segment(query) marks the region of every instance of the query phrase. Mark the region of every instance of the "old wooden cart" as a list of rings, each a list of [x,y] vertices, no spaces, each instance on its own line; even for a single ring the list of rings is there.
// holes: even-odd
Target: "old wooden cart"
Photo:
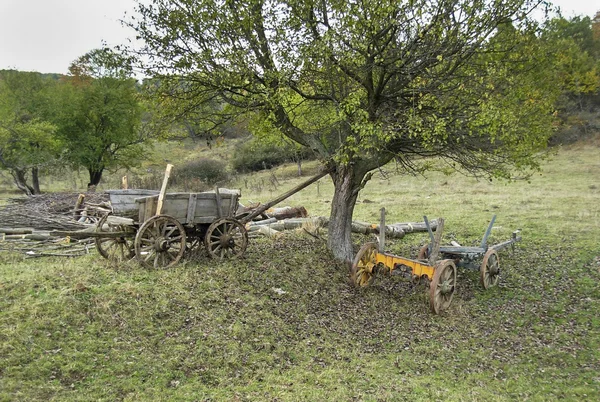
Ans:
[[[115,262],[119,262],[136,257],[139,262],[148,267],[169,267],[179,262],[185,252],[193,250],[203,242],[210,256],[216,258],[224,258],[238,256],[245,252],[248,239],[244,224],[234,217],[238,207],[239,190],[218,189],[212,192],[192,193],[167,193],[164,198],[161,213],[157,215],[158,194],[135,198],[135,191],[109,193],[115,214],[131,215],[132,210],[138,212],[137,218],[131,218],[120,215],[107,215],[100,220],[97,226],[96,247],[101,255]]]
[[[458,243],[453,241],[451,246],[440,246],[439,251],[442,258],[453,260],[457,266],[480,271],[480,282],[483,288],[487,289],[498,284],[500,272],[500,267],[498,251],[513,245],[517,242],[521,241],[520,230],[514,231],[510,239],[506,241],[490,246],[487,241],[490,235],[496,219],[496,215],[493,216],[479,246],[471,247],[462,246]],[[431,243],[424,245],[421,249],[418,255],[418,259],[427,259],[431,252],[434,238],[430,229],[429,231]],[[481,258],[481,264],[476,264]]]
[[[97,249],[102,256],[117,263],[135,258],[144,266],[157,268],[161,267],[168,268],[178,263],[186,252],[192,251],[204,244],[210,257],[219,259],[243,256],[247,246],[248,236],[244,225],[271,207],[325,176],[329,171],[323,171],[273,200],[248,213],[238,214],[240,190],[220,189],[199,193],[166,193],[161,203],[158,192],[144,193],[149,190],[125,190],[116,190],[108,192],[113,206],[114,215],[106,215],[97,224],[95,236]]]
[[[422,248],[417,259],[410,259],[385,252],[385,230],[380,230],[380,243],[368,243],[362,246],[354,259],[351,269],[351,280],[356,286],[363,287],[368,286],[377,273],[399,274],[409,278],[416,283],[429,284],[429,302],[431,311],[437,314],[447,309],[450,305],[456,288],[457,274],[457,266],[470,266],[472,261],[479,257],[484,256],[481,268],[482,283],[485,289],[498,283],[499,265],[497,251],[522,239],[518,235],[518,231],[513,233],[513,239],[487,248],[487,240],[495,220],[494,216],[483,239],[481,247],[462,247],[458,245],[447,247],[440,246],[444,223],[443,219],[439,217],[437,229],[434,236],[426,216],[424,219],[432,242]],[[385,228],[385,210],[382,209],[382,220],[380,228]],[[438,261],[438,256],[443,257]]]

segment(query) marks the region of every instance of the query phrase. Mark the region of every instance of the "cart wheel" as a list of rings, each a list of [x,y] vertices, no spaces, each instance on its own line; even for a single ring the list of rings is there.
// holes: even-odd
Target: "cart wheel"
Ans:
[[[105,214],[98,223],[95,232],[100,235],[95,236],[95,245],[100,255],[114,263],[122,263],[130,260],[135,256],[134,247],[134,233],[132,232],[129,236],[113,237],[102,237],[101,233],[120,232],[125,232],[131,230],[127,225],[114,225],[106,223],[108,219],[109,214]]]
[[[135,238],[135,251],[136,257],[141,264],[148,268],[168,268],[173,266],[180,260],[186,249],[186,234],[184,228],[181,223],[174,218],[166,215],[158,215],[147,220],[140,228]]]
[[[425,244],[419,251],[417,258],[419,260],[427,260],[429,257],[429,244]]]
[[[486,289],[493,287],[497,285],[499,281],[500,268],[498,255],[496,250],[492,249],[489,249],[484,256],[480,270],[480,281],[483,288]]]
[[[243,255],[247,247],[248,237],[245,227],[237,220],[229,218],[222,218],[212,223],[207,230],[204,240],[206,248],[210,257],[220,259],[226,258],[239,257]]]
[[[378,248],[376,243],[366,243],[359,250],[352,264],[350,277],[352,284],[358,287],[365,287],[370,284],[375,274],[376,258]]]
[[[438,314],[448,308],[452,300],[455,291],[457,275],[456,267],[453,261],[449,259],[437,261],[435,268],[435,272],[432,280],[430,284],[430,308],[433,313]]]

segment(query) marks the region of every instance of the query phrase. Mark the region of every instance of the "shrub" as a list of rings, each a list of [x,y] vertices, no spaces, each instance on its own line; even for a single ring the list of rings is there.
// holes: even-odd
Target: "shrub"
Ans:
[[[271,142],[263,142],[255,138],[248,141],[240,142],[234,151],[232,162],[233,169],[241,173],[269,169],[287,162],[294,161],[298,158],[304,160],[311,159],[311,155],[309,150],[305,148],[298,148],[292,145],[282,143],[278,144]]]
[[[209,185],[213,185],[219,182],[225,181],[228,179],[228,175],[225,162],[219,160],[204,158],[193,160],[194,161],[189,161],[182,165],[175,168],[171,177],[173,184],[178,185],[182,185],[187,188],[190,183],[196,181],[200,181]]]

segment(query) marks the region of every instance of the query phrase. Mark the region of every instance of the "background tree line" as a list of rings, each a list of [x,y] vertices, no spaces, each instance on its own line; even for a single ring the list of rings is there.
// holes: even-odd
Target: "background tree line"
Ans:
[[[123,60],[110,50],[94,50],[75,61],[71,66],[69,75],[49,75],[11,70],[0,71],[0,168],[9,172],[18,188],[28,195],[40,193],[39,176],[41,171],[51,171],[60,167],[85,168],[89,174],[89,186],[97,185],[100,181],[104,170],[108,168],[127,167],[140,161],[142,152],[150,137],[143,124],[143,104],[137,82],[129,76]]]

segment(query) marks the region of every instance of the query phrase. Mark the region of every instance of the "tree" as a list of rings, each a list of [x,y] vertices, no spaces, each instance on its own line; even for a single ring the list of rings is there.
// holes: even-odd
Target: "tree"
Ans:
[[[567,19],[559,16],[548,21],[542,36],[551,52],[549,52],[552,62],[552,67],[556,75],[556,82],[561,88],[562,96],[559,105],[560,110],[569,114],[589,108],[597,107],[596,98],[600,90],[600,40],[594,38],[591,19],[587,17],[574,17]]]
[[[40,193],[39,170],[51,166],[59,160],[61,144],[55,135],[56,127],[46,119],[49,100],[49,92],[54,85],[51,81],[42,78],[39,73],[10,70],[0,71],[0,167],[9,171],[17,187],[28,196]],[[28,184],[28,176],[30,172],[32,181]]]
[[[330,216],[328,246],[337,260],[352,260],[351,219],[357,196],[374,170],[395,158],[409,172],[424,166],[417,163],[424,157],[439,157],[439,162],[478,175],[510,177],[513,167],[522,170],[538,167],[537,158],[550,134],[554,94],[542,71],[538,70],[537,23],[528,16],[540,2],[527,0],[486,1],[446,0],[375,1],[303,0],[153,0],[137,4],[138,15],[130,23],[144,43],[139,52],[145,73],[160,82],[160,98],[176,99],[183,109],[217,101],[239,115],[261,112],[283,135],[313,150],[328,167],[335,187]],[[205,117],[217,122],[219,113]]]
[[[71,75],[64,80],[61,90],[59,106],[56,111],[56,119],[60,136],[66,141],[66,157],[75,167],[85,167],[89,173],[89,182],[88,187],[98,185],[105,169],[117,167],[130,167],[139,161],[143,155],[143,147],[149,134],[140,128],[142,112],[135,80],[128,77],[129,70],[122,68],[128,64],[109,49],[97,49],[81,57],[70,66]]]

